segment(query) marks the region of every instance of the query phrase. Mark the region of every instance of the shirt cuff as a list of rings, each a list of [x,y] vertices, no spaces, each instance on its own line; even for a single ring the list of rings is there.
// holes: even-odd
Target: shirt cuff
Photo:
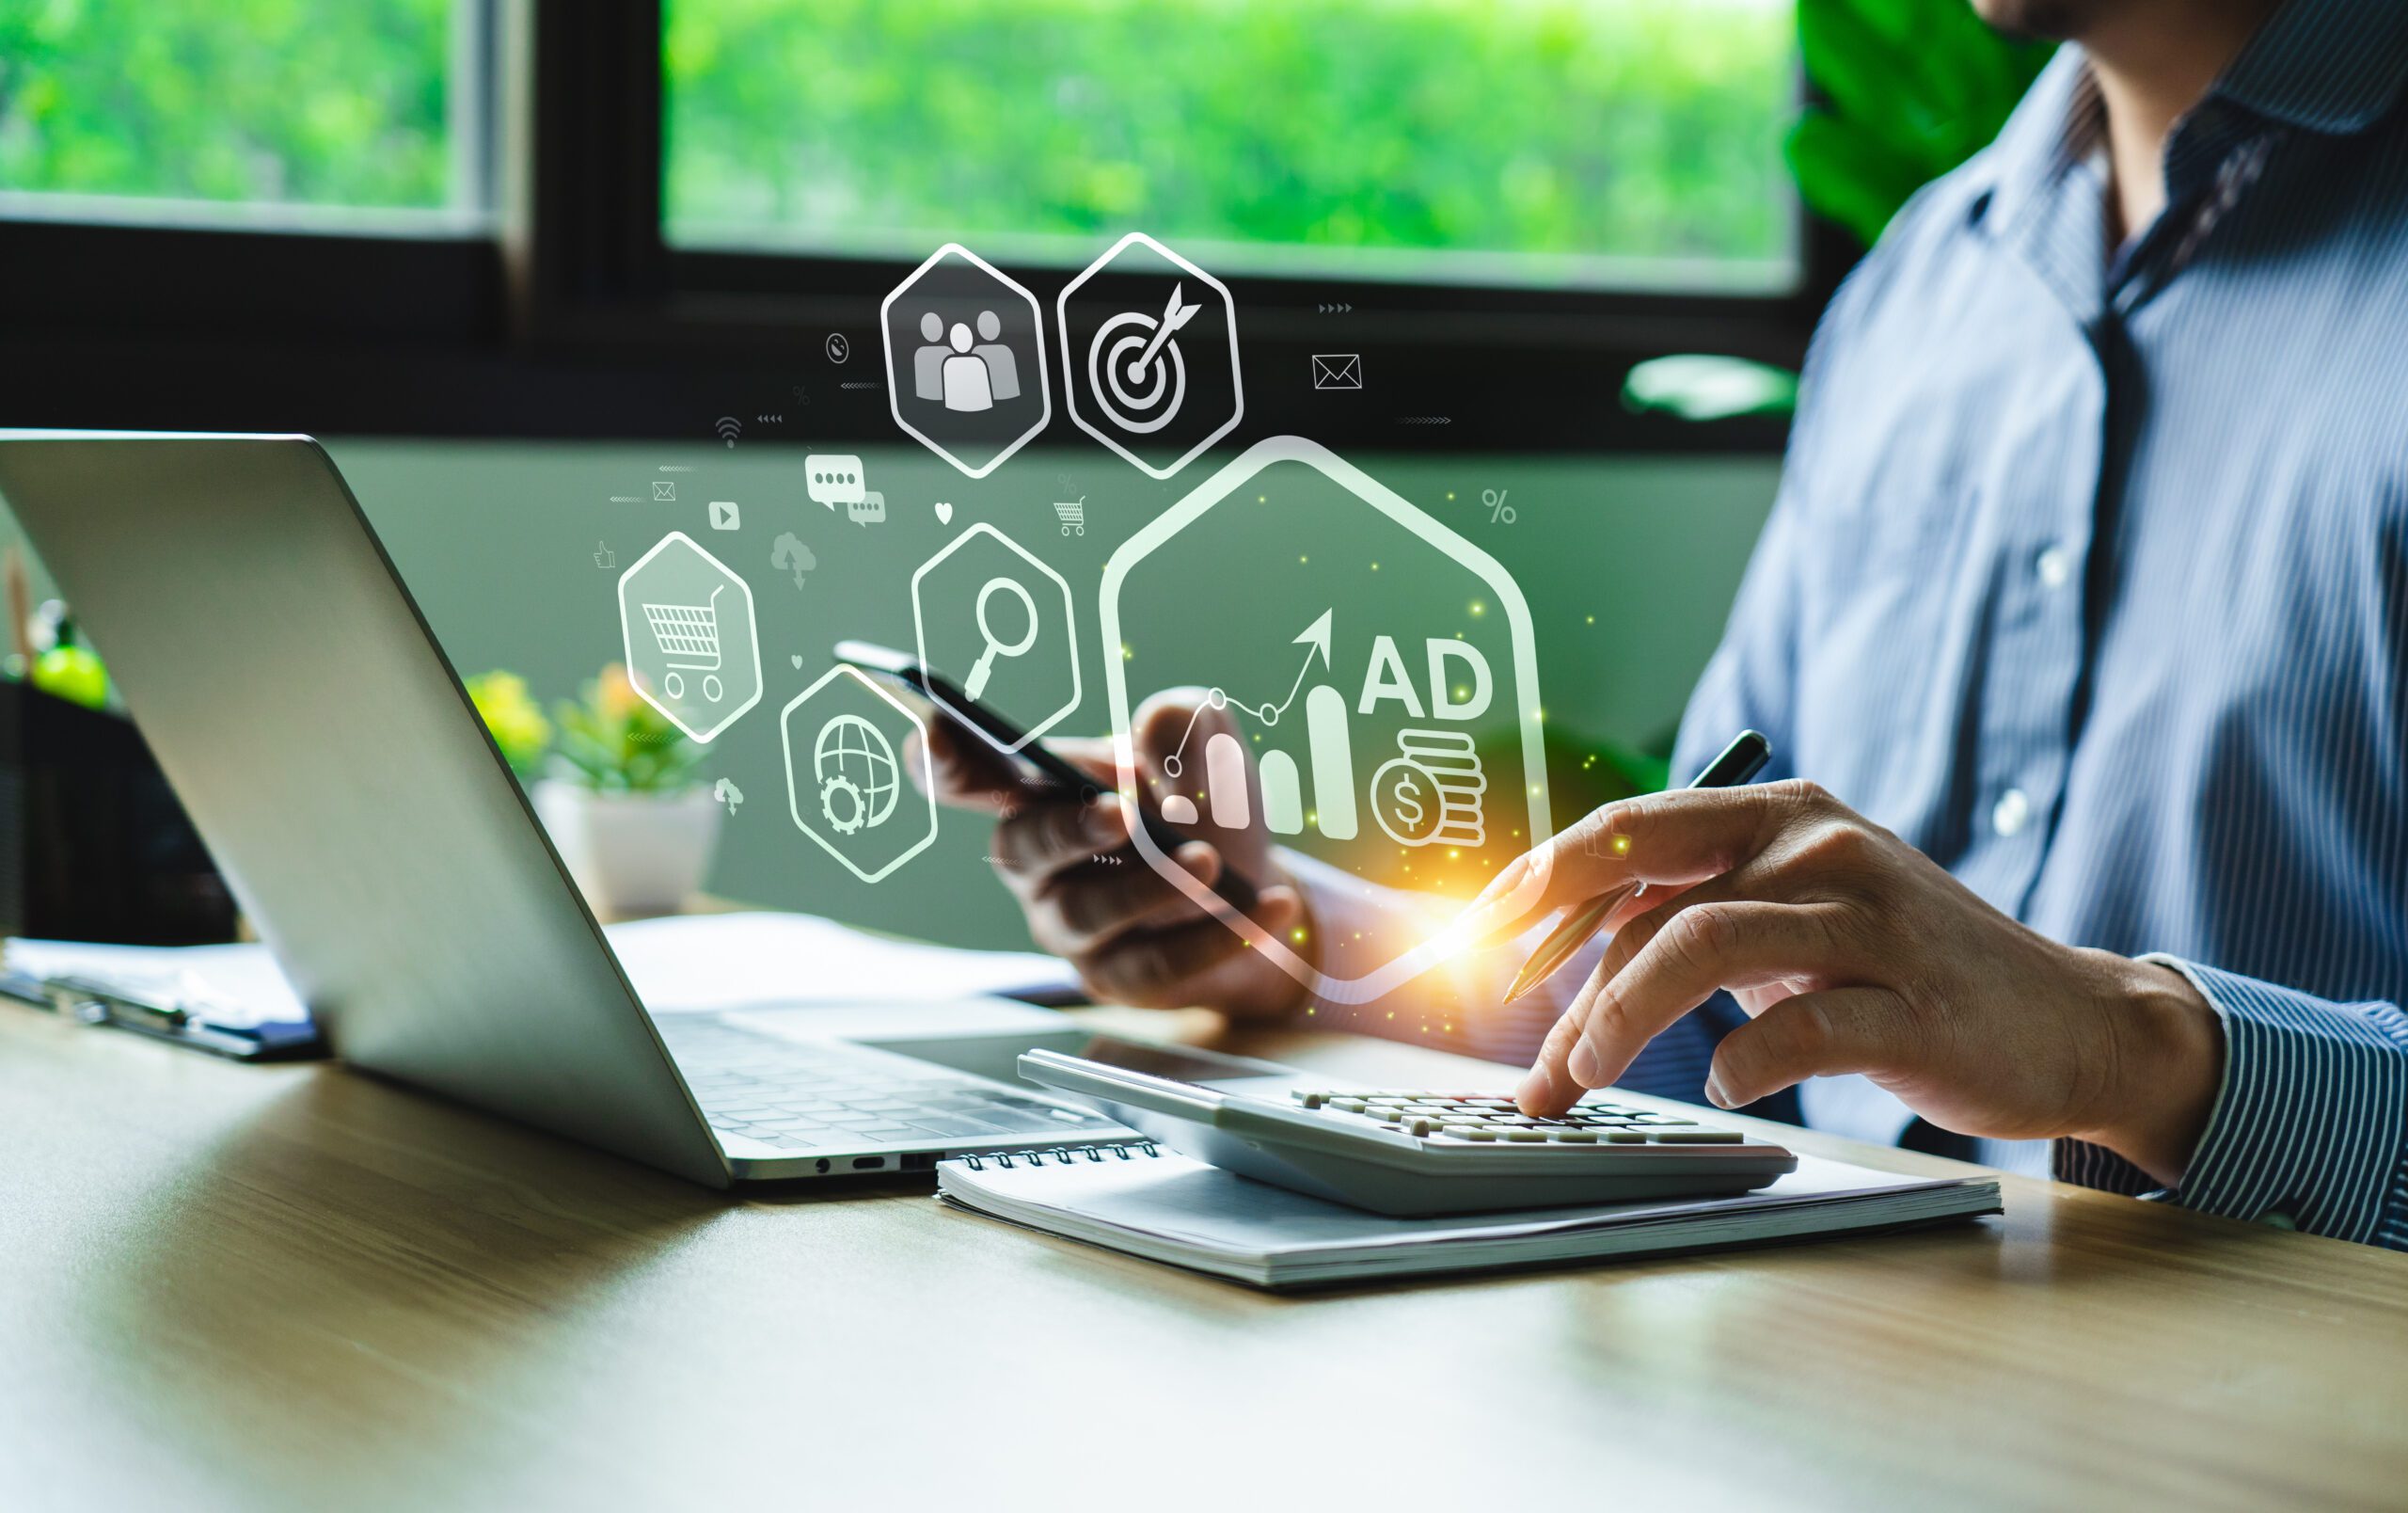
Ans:
[[[2408,1015],[2383,1002],[2338,1003],[2176,958],[2154,954],[2145,959],[2181,972],[2217,1011],[2224,1027],[2225,1071],[2214,1106],[2181,1183],[2166,1189],[2115,1154],[2081,1141],[2058,1140],[2052,1165],[2058,1179],[2246,1220],[2276,1222],[2337,1238],[2408,1250]]]

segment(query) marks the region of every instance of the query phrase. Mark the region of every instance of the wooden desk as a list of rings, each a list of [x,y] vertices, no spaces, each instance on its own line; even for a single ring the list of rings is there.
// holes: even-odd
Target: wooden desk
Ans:
[[[1293,1506],[1308,1489],[1365,1507],[1429,1507],[1465,1494],[1573,1507],[1845,1507],[2398,1505],[2408,1492],[2408,1258],[2015,1179],[2004,1219],[1892,1238],[1283,1299],[943,1211],[916,1186],[736,1200],[332,1067],[246,1068],[0,1004],[0,1507],[25,1508],[940,1507]],[[1510,1075],[1405,1046],[1283,1033],[1240,1047],[1354,1075],[1457,1085]],[[1802,1136],[1800,1147],[1859,1156],[1846,1143]],[[1946,1165],[1890,1151],[1894,1167]]]

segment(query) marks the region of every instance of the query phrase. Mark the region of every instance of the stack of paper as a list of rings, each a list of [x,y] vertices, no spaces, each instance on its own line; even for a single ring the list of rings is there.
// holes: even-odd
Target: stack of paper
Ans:
[[[1801,1155],[1798,1171],[1745,1195],[1425,1218],[1394,1218],[1309,1198],[1164,1152],[1149,1157],[1074,1152],[1011,1159],[953,1160],[938,1166],[941,1197],[952,1203],[1032,1228],[1274,1290],[1373,1279],[1544,1265],[1743,1245],[1918,1224],[2001,1210],[1999,1185],[1989,1178],[1914,1179]]]

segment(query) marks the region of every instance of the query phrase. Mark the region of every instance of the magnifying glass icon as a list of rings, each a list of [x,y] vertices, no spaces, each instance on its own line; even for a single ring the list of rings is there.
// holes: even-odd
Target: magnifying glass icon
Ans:
[[[1007,577],[990,578],[980,590],[975,606],[975,621],[985,646],[970,672],[964,692],[973,701],[981,697],[998,657],[1016,657],[1028,651],[1035,645],[1039,629],[1037,611],[1032,596],[1018,581]],[[1017,641],[1006,644],[992,629],[989,622],[990,604],[1000,592],[1018,598],[1027,617],[1025,630]]]

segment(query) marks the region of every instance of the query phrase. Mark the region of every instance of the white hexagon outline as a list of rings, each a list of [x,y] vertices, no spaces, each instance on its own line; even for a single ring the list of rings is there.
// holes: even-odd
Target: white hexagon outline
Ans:
[[[933,699],[987,740],[989,745],[1006,756],[1017,752],[1075,710],[1084,693],[1076,644],[1074,598],[1069,584],[1058,572],[991,524],[981,521],[972,525],[913,572],[911,585],[916,646],[922,667],[933,666],[928,654],[921,591],[924,577],[973,537],[983,534],[993,537],[1053,581],[1062,592],[1070,656],[1071,692],[1069,701],[1043,720],[1022,728],[1020,738],[1007,746],[995,741],[966,711],[956,709],[937,688],[928,689]]]
[[[755,606],[747,581],[683,532],[672,532],[623,573],[617,586],[622,623],[624,665],[629,672],[629,684],[636,693],[691,740],[706,745],[762,699],[765,682],[759,651]],[[629,580],[673,542],[682,542],[735,584],[744,599],[746,624],[752,650],[754,685],[750,696],[705,734],[687,725],[676,711],[654,697],[642,679],[634,676],[638,664],[632,646],[632,621],[627,612]]]
[[[1552,860],[1544,844],[1552,836],[1532,621],[1519,586],[1493,557],[1329,450],[1300,436],[1276,436],[1255,443],[1123,544],[1108,562],[1100,590],[1099,613],[1119,791],[1125,803],[1136,804],[1139,788],[1131,733],[1132,714],[1125,673],[1117,651],[1121,643],[1117,599],[1126,575],[1155,549],[1271,464],[1294,460],[1313,468],[1487,581],[1508,618],[1529,806],[1531,868],[1510,894],[1483,908],[1477,925],[1462,920],[1371,972],[1351,979],[1334,978],[1302,958],[1284,941],[1232,906],[1154,844],[1145,826],[1132,826],[1133,845],[1154,870],[1326,1003],[1357,1004],[1380,998],[1466,948],[1490,922],[1519,918],[1536,905],[1547,884]]]
[[[865,884],[877,884],[932,844],[937,836],[938,817],[933,772],[926,725],[914,711],[857,669],[846,664],[834,665],[782,708],[780,718],[781,739],[789,800],[789,816],[798,828]],[[792,739],[792,715],[834,679],[848,677],[905,717],[921,738],[919,744],[924,782],[920,785],[927,805],[927,831],[917,840],[875,872],[866,871],[842,850],[812,827],[802,817],[796,781],[795,753]],[[899,769],[896,775],[898,783],[908,780]]]
[[[1155,480],[1167,480],[1236,427],[1244,418],[1243,386],[1237,329],[1237,310],[1232,295],[1222,281],[1147,233],[1132,231],[1067,284],[1056,300],[1056,324],[1064,362],[1066,410],[1075,425]],[[1077,401],[1079,371],[1070,353],[1068,305],[1072,295],[1133,243],[1140,243],[1205,283],[1220,295],[1227,312],[1234,407],[1229,419],[1165,469],[1157,470],[1082,416]]]
[[[1050,386],[1042,327],[1042,307],[1030,291],[959,243],[946,243],[926,260],[887,295],[880,304],[880,334],[892,415],[900,428],[972,479],[983,478],[1022,449],[1051,422]],[[1037,375],[1040,397],[1040,415],[1029,428],[985,465],[973,470],[944,447],[906,421],[900,408],[890,316],[893,304],[947,254],[958,254],[1017,295],[1029,306],[1036,332]]]

